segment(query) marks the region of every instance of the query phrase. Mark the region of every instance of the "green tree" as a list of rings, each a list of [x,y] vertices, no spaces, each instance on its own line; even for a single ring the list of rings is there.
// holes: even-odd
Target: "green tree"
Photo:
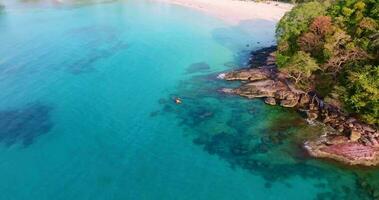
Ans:
[[[341,102],[340,106],[352,113],[359,115],[366,122],[378,125],[379,113],[379,101],[378,97],[379,91],[379,74],[378,70],[379,62],[379,0],[335,0],[330,3],[320,2],[305,3],[297,5],[280,20],[276,31],[278,43],[278,49],[276,53],[276,62],[280,71],[285,73],[300,89],[311,90],[323,95],[324,99],[331,99],[335,102]]]
[[[361,114],[361,117],[367,122],[374,124],[379,125],[379,66],[368,66],[363,67],[356,72],[349,72],[345,86],[347,93],[345,96],[345,102],[350,108],[353,111]]]
[[[293,55],[287,64],[287,65],[281,68],[280,67],[281,71],[288,75],[289,78],[292,79],[297,86],[303,89],[307,89],[309,88],[312,81],[310,79],[312,75],[313,72],[319,69],[318,65],[317,64],[313,58],[309,54],[302,51],[298,51],[294,56]]]
[[[297,38],[304,32],[308,31],[308,27],[310,22],[316,17],[322,15],[326,13],[327,4],[318,2],[311,2],[307,3],[301,4],[293,8],[291,12],[286,13],[284,17],[280,21],[277,26],[276,33],[278,40],[278,48],[280,53],[287,54],[292,54],[298,49],[297,42]]]

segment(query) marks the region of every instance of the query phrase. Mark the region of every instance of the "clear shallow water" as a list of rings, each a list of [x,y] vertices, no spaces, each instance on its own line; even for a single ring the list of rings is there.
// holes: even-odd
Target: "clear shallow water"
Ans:
[[[375,181],[378,173],[374,170],[346,169],[307,158],[298,146],[303,139],[302,133],[311,134],[318,131],[318,127],[307,127],[298,114],[283,109],[266,106],[260,101],[250,101],[234,97],[222,96],[215,91],[226,84],[215,79],[215,74],[224,70],[229,70],[245,61],[249,50],[272,44],[274,23],[260,20],[247,22],[235,27],[230,27],[213,18],[185,8],[143,1],[127,1],[98,4],[57,6],[43,3],[8,3],[7,11],[0,18],[0,199],[226,199],[372,199],[367,195],[379,186]],[[175,105],[171,99],[176,96],[183,98],[183,105]],[[245,26],[258,27],[246,31]]]

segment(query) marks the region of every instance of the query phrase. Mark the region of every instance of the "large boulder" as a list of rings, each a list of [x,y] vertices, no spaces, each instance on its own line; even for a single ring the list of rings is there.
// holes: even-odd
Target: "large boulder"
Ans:
[[[231,81],[233,80],[248,81],[254,81],[268,79],[271,77],[271,72],[269,69],[263,68],[256,68],[252,69],[246,69],[235,71],[229,72],[224,74],[223,79]]]

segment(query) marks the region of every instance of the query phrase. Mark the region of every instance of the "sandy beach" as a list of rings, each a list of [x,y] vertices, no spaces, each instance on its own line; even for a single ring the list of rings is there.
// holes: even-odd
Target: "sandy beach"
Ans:
[[[233,24],[237,24],[243,21],[254,19],[260,19],[273,21],[277,21],[288,11],[293,7],[289,4],[271,1],[263,2],[244,1],[236,0],[154,0],[187,7],[195,9],[214,16],[223,20],[228,23]]]

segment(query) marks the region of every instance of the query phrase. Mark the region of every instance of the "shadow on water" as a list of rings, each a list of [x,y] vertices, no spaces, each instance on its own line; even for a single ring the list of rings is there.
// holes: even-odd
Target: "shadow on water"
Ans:
[[[44,105],[40,103],[34,103],[20,108],[0,111],[0,142],[3,142],[6,146],[10,146],[17,143],[21,143],[25,147],[31,145],[36,138],[41,135],[49,132],[53,126],[53,124],[50,118],[50,115],[52,108],[48,106]]]
[[[265,186],[269,188],[275,183],[281,183],[291,187],[290,180],[299,176],[305,181],[312,180],[312,184],[321,191],[315,199],[372,199],[375,192],[378,192],[379,187],[378,181],[371,177],[379,177],[378,171],[368,171],[345,169],[335,165],[309,158],[301,146],[308,137],[315,137],[322,132],[324,127],[318,125],[310,126],[297,112],[282,108],[268,106],[259,100],[249,100],[233,96],[226,96],[218,92],[218,89],[226,86],[230,87],[234,83],[226,83],[215,78],[217,74],[193,75],[191,79],[180,82],[175,93],[158,101],[163,109],[151,113],[151,117],[158,117],[162,115],[172,115],[179,119],[180,124],[186,137],[192,140],[194,144],[200,147],[209,154],[217,156],[228,162],[231,168],[241,168],[255,175],[263,177],[266,181]],[[182,104],[176,105],[173,100],[176,96],[182,98]]]

